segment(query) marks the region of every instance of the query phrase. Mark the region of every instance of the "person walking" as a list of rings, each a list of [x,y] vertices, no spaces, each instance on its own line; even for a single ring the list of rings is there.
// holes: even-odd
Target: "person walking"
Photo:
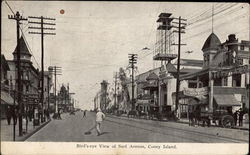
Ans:
[[[83,119],[86,115],[86,110],[84,110],[83,113]]]
[[[235,111],[233,115],[234,120],[235,122],[235,126],[237,126],[238,113],[238,111]]]
[[[6,114],[8,126],[9,125],[11,124],[11,116],[12,118],[11,113],[11,107],[9,106],[7,106]]]
[[[58,119],[62,120],[60,119],[62,119],[61,116],[62,110],[60,108],[58,111]]]
[[[244,125],[242,124],[243,120],[243,116],[244,114],[242,109],[240,109],[239,114],[239,126],[240,126]]]
[[[98,108],[96,115],[96,124],[97,136],[100,136],[101,134],[101,128],[100,130],[102,122],[105,118],[105,116],[103,112],[102,112],[100,108]]]

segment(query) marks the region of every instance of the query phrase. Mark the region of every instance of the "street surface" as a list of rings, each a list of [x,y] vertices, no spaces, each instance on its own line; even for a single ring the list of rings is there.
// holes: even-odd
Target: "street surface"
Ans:
[[[195,127],[184,124],[172,122],[163,122],[139,119],[127,118],[125,117],[107,116],[101,127],[103,134],[97,137],[97,133],[95,129],[88,135],[83,134],[94,126],[95,117],[95,113],[91,112],[87,112],[87,116],[82,119],[83,113],[77,111],[75,115],[63,114],[62,116],[62,120],[53,120],[47,125],[29,138],[25,141],[42,142],[175,142],[184,143],[188,142],[199,143],[248,143],[249,131],[232,129],[228,129],[216,127]]]

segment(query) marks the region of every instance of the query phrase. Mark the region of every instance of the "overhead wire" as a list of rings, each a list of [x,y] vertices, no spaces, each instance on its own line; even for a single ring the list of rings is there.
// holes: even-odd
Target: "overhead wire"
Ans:
[[[216,15],[226,11],[235,6],[235,4],[230,4],[226,5],[221,4],[217,5],[217,9],[216,11],[218,11],[213,15]],[[199,35],[200,34],[205,32],[203,31],[199,33],[191,36],[187,38],[182,39],[185,40],[189,38],[192,38]],[[202,15],[205,15],[205,17],[209,16],[205,14],[209,12],[207,11],[212,9],[207,9],[209,10],[204,10],[206,11],[202,12]],[[229,13],[230,14],[239,10],[240,9],[233,9],[235,10],[230,10]],[[152,54],[153,51],[149,53],[145,55],[146,56],[139,58],[142,59],[143,59],[149,55]],[[200,21],[196,20],[198,21],[191,23],[194,24],[201,22],[203,20],[198,20]],[[195,16],[192,18],[200,17],[200,15],[199,16]],[[242,17],[240,18],[236,17],[234,17],[238,19],[237,20],[241,19]],[[225,24],[229,21],[227,21],[222,24]],[[201,19],[206,20],[204,17]],[[209,29],[207,30],[205,31],[207,31],[211,30]],[[236,7],[240,7],[242,6],[238,6]],[[224,17],[220,17],[218,18],[222,18]],[[192,24],[187,25],[189,26]],[[157,42],[155,44],[157,45]],[[158,46],[162,46],[160,45],[158,45]],[[222,26],[221,24],[220,26]],[[219,8],[221,9],[218,9]]]
[[[32,56],[34,59],[36,63],[38,68],[40,68],[40,67],[31,49],[30,48],[25,36],[22,28],[20,27],[21,32],[24,40],[29,50],[32,54]],[[15,13],[11,7],[6,0],[4,0],[6,4],[10,10],[13,14],[14,16],[15,14]]]

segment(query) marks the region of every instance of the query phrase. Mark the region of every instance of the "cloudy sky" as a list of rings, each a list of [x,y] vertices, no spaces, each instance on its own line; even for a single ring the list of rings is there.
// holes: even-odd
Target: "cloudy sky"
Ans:
[[[172,13],[174,17],[179,17],[186,18],[188,25],[186,29],[186,33],[182,35],[183,43],[188,45],[182,47],[181,57],[188,59],[202,59],[202,53],[201,49],[207,37],[210,35],[212,26],[211,17],[213,4],[214,4],[214,32],[223,43],[226,40],[228,35],[234,33],[241,40],[249,40],[249,8],[248,4],[238,3],[204,3],[148,2],[92,2],[42,1],[7,1],[9,5],[14,12],[19,11],[23,17],[34,16],[40,16],[56,18],[56,36],[45,36],[45,68],[54,65],[61,66],[63,75],[58,77],[58,81],[60,85],[69,83],[71,92],[75,92],[75,98],[78,102],[79,107],[88,109],[93,107],[93,100],[94,96],[99,89],[101,80],[107,80],[112,85],[114,72],[119,70],[119,67],[126,67],[128,64],[128,53],[137,53],[139,58],[138,61],[138,74],[153,68],[153,61],[152,59],[154,46],[156,39],[157,18],[160,13],[165,12]],[[7,18],[12,12],[4,0],[2,3],[2,14],[1,18],[2,22],[1,28],[2,32],[1,49],[7,59],[12,59],[12,53],[16,45],[16,22]],[[34,66],[40,68],[41,48],[39,35],[29,34],[28,26],[33,26],[23,21],[22,28],[23,32],[33,55],[32,59]],[[185,53],[185,51],[194,51],[191,54]],[[149,50],[141,50],[145,47],[151,48]],[[60,10],[64,10],[64,14],[60,13]]]

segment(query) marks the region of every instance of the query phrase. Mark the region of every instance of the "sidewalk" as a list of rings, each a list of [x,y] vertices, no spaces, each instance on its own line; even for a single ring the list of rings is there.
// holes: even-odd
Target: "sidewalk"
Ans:
[[[234,129],[245,130],[249,130],[249,122],[245,122],[243,119],[243,126],[242,127],[238,126],[231,128]],[[185,124],[189,124],[189,120],[187,119],[181,119],[175,122],[176,121],[169,121],[167,122],[172,122]],[[123,114],[120,116],[117,117],[127,117],[127,115]],[[216,126],[213,124],[211,124],[212,127],[216,127],[221,128],[220,126]],[[108,115],[114,116],[116,115],[112,115],[110,114]],[[136,119],[138,119],[137,117]],[[143,119],[142,117],[141,119]],[[157,121],[156,119],[155,121]]]
[[[131,117],[129,118],[124,116],[119,116],[111,115],[107,114],[107,117],[114,118],[118,118],[122,120],[134,121],[140,123],[147,125],[147,124],[150,125],[157,127],[164,128],[164,130],[176,130],[190,133],[191,135],[193,132],[197,134],[201,134],[204,136],[215,136],[217,137],[229,139],[234,141],[235,139],[235,142],[243,141],[244,142],[249,142],[249,131],[247,130],[238,130],[229,128],[215,127],[200,127],[202,126],[197,127],[189,126],[188,124],[178,121],[180,122],[170,121],[163,121],[151,120],[132,118]]]
[[[43,123],[38,126],[33,126],[33,121],[29,121],[28,124],[27,129],[27,133],[22,136],[19,136],[19,131],[18,120],[15,128],[15,141],[23,141],[32,135],[46,125],[51,121],[49,120]],[[7,121],[8,120],[4,119],[2,120],[1,121],[1,141],[13,141],[13,120],[11,120],[11,124],[9,125],[8,126]],[[23,124],[23,129],[26,129],[26,124]]]
[[[233,127],[232,129],[248,130],[249,130],[249,123],[243,121],[243,126],[238,126],[238,123],[237,126]],[[179,119],[181,120],[177,121],[177,123],[182,123],[189,124],[189,120],[187,119]],[[221,126],[216,126],[213,124],[211,124],[211,126],[215,127],[219,127]]]

